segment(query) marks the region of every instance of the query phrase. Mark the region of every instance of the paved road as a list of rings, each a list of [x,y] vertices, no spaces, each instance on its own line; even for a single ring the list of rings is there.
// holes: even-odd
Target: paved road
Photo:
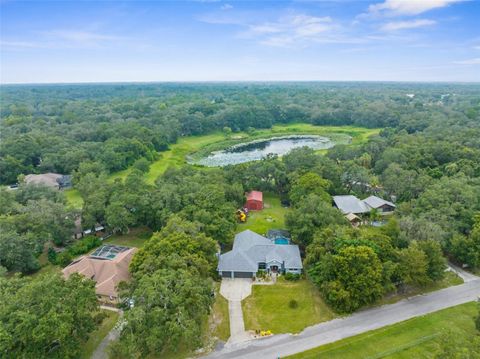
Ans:
[[[324,344],[331,343],[352,336],[436,311],[475,300],[480,296],[480,278],[475,279],[461,285],[455,286],[427,294],[414,297],[395,303],[358,312],[350,316],[315,325],[307,328],[301,333],[295,336],[289,334],[277,335],[267,338],[241,343],[227,347],[220,351],[210,354],[207,358],[214,358],[275,359],[307,350]]]

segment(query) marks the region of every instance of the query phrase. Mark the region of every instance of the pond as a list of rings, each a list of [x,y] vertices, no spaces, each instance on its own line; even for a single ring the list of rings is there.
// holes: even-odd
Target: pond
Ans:
[[[330,148],[334,146],[334,142],[328,138],[320,136],[310,135],[297,135],[291,136],[274,137],[269,139],[263,139],[235,145],[224,150],[212,152],[211,154],[195,162],[197,164],[210,167],[231,165],[258,160],[265,158],[268,154],[273,154],[281,156],[286,154],[295,148],[308,147],[317,150]]]

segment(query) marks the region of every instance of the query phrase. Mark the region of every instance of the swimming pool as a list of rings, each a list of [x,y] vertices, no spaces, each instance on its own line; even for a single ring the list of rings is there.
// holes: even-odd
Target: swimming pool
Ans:
[[[289,244],[289,239],[281,237],[274,239],[275,244],[280,245],[285,245]]]

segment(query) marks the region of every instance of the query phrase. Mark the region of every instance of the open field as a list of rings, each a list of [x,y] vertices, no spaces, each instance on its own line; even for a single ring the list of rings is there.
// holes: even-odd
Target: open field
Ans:
[[[292,359],[319,359],[324,358],[335,359],[378,358],[404,359],[417,358],[432,358],[441,334],[448,330],[457,330],[463,333],[466,338],[472,337],[476,334],[473,320],[478,311],[477,303],[468,303],[412,319],[393,325],[349,338],[288,357]]]
[[[270,194],[264,193],[264,209],[260,211],[250,211],[247,222],[238,224],[236,231],[238,233],[248,229],[260,234],[265,235],[269,229],[285,229],[285,223],[284,219],[285,215],[289,209],[281,205],[280,200],[277,196]]]
[[[88,340],[83,344],[82,348],[81,359],[89,359],[93,353],[100,343],[115,325],[118,319],[119,315],[118,313],[113,311],[107,310],[102,311],[107,315],[102,322],[99,327],[92,332],[89,336]]]
[[[360,144],[366,142],[369,137],[379,133],[381,129],[369,129],[351,126],[314,126],[310,124],[300,123],[293,123],[295,124],[273,126],[271,129],[261,129],[257,130],[251,135],[243,132],[234,134],[228,139],[220,132],[199,136],[182,137],[174,144],[170,145],[170,149],[160,153],[160,158],[151,164],[149,172],[145,174],[147,183],[153,184],[156,178],[165,172],[167,168],[180,166],[186,163],[187,156],[203,153],[215,149],[224,148],[236,143],[275,136],[298,134],[309,134],[324,135],[328,137],[337,138],[341,143],[345,141],[347,135],[352,137],[351,145]],[[78,192],[74,189],[70,189],[64,192],[69,204],[75,208],[81,208],[82,204],[82,200]],[[111,174],[108,179],[113,180],[117,178],[125,178],[131,170],[127,169],[122,171]]]
[[[138,248],[142,247],[146,240],[151,237],[152,233],[148,228],[144,227],[140,227],[136,228],[132,228],[129,233],[125,234],[115,234],[110,237],[102,242],[102,244],[111,244],[130,247],[134,247]]]
[[[271,330],[274,334],[283,333],[298,333],[308,326],[333,319],[335,315],[322,299],[320,294],[310,282],[304,279],[297,281],[287,281],[280,277],[275,285],[256,285],[252,286],[252,294],[242,302],[246,330]],[[298,307],[293,309],[289,307],[290,300],[296,300],[298,303]]]

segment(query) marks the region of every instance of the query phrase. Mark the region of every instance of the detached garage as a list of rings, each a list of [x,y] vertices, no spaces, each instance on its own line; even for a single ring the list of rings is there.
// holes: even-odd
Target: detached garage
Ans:
[[[246,200],[246,202],[245,207],[249,210],[262,210],[263,208],[263,193],[259,191],[250,191],[252,192],[246,193],[247,202]]]

